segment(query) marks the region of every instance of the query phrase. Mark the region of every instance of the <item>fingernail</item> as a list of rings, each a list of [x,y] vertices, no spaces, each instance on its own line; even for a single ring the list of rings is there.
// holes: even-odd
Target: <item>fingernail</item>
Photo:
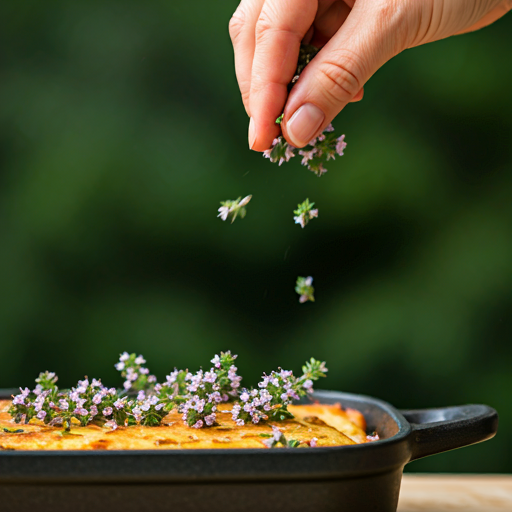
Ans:
[[[256,134],[255,125],[253,118],[251,117],[250,119],[248,135],[249,146],[251,150],[252,149],[256,138]]]
[[[286,125],[286,131],[288,136],[293,144],[298,147],[305,146],[317,133],[325,119],[325,114],[318,107],[311,103],[306,103],[295,112]]]

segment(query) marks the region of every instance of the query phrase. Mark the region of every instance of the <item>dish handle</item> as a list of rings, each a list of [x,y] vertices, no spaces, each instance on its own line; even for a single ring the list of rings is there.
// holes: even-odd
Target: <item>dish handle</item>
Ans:
[[[464,406],[400,411],[412,426],[412,432],[410,437],[412,454],[411,461],[424,457],[488,440],[496,434],[498,426],[498,413],[492,408],[485,405],[462,405]]]

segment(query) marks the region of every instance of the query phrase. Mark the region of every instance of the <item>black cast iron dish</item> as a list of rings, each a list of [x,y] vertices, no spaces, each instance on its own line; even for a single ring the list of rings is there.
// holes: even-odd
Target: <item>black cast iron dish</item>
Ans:
[[[371,397],[328,391],[317,391],[313,398],[323,403],[339,403],[360,410],[367,419],[369,431],[377,430],[382,440],[362,445],[304,449],[231,449],[209,450],[48,452],[40,451],[0,451],[0,510],[7,512],[43,512],[61,510],[84,512],[95,510],[114,512],[174,511],[179,512],[231,512],[292,511],[396,512],[403,467],[409,462],[430,455],[491,439],[497,431],[498,417],[495,410],[485,405],[474,405],[410,411],[399,411],[387,403]]]

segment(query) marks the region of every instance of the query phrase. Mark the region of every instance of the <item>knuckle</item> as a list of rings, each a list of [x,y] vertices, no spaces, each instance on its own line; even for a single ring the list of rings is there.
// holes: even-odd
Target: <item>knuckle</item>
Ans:
[[[264,11],[262,11],[259,16],[256,24],[256,28],[255,32],[257,44],[266,38],[271,31],[272,31],[274,27],[272,22],[268,14]]]
[[[358,63],[357,59],[354,55],[344,53],[343,55],[339,55],[335,58],[321,62],[318,69],[321,81],[326,94],[332,103],[345,102],[349,101],[363,88],[363,83],[360,77],[363,76],[361,67]]]
[[[302,37],[301,33],[292,26],[282,21],[278,22],[279,18],[278,14],[273,11],[271,7],[266,5],[266,9],[262,10],[257,20],[255,31],[256,43],[257,45],[267,40],[274,35],[279,34],[284,34],[288,36],[292,36],[300,41]]]
[[[228,25],[230,37],[233,43],[235,43],[242,31],[243,27],[245,23],[245,15],[243,10],[239,7],[234,13],[231,18]]]

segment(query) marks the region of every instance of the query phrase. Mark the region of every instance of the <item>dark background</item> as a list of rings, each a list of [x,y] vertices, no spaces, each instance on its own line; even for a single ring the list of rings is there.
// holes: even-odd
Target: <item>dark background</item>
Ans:
[[[322,387],[374,395],[405,409],[482,402],[498,408],[502,430],[494,441],[411,464],[409,471],[511,472],[512,384],[512,14],[483,31],[407,51],[385,66],[367,85],[364,101],[347,107],[334,124],[347,138],[346,156],[330,164],[328,174],[319,179],[296,162],[279,167],[247,149],[247,119],[238,93],[227,26],[236,1],[48,2],[2,2],[0,12],[0,387],[30,385],[40,370],[57,371],[62,386],[70,386],[85,374],[119,384],[113,365],[123,350],[144,353],[150,368],[161,378],[175,366],[196,369],[218,351],[229,349],[239,354],[239,368],[249,386],[263,372],[281,366],[299,371],[302,361],[312,356],[326,360],[331,372]],[[253,193],[246,218],[231,225],[216,218],[219,201]],[[321,215],[303,230],[292,222],[292,209],[307,197],[316,202]],[[293,288],[297,275],[313,275],[317,302],[300,305]]]

